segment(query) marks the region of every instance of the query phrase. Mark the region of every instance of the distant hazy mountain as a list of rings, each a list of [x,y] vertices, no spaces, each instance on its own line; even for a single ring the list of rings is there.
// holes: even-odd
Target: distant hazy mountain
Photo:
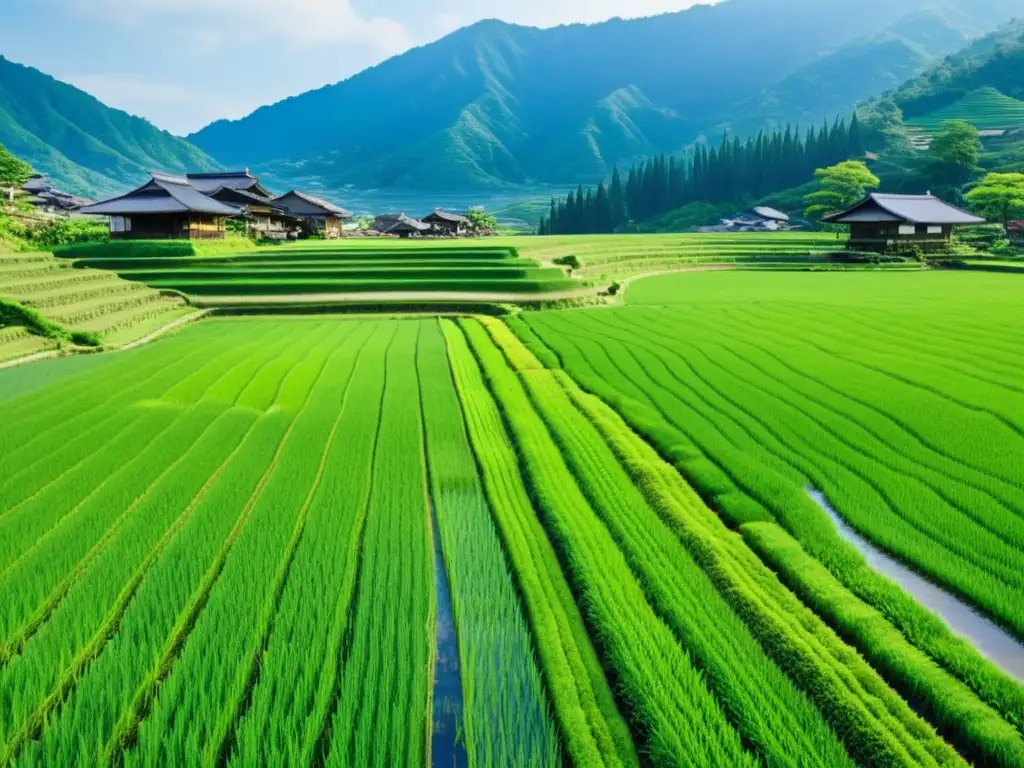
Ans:
[[[0,56],[0,142],[39,171],[49,174],[58,185],[74,193],[91,196],[115,192],[143,180],[148,171],[216,170],[219,166],[213,159],[186,141],[159,129],[142,119],[108,107],[84,92],[31,68],[11,62]]]
[[[331,187],[414,189],[491,188],[594,180],[616,164],[624,165],[655,152],[678,150],[704,132],[730,125],[746,132],[778,122],[821,120],[825,115],[850,112],[856,102],[898,85],[937,59],[1024,10],[1024,0],[973,0],[969,3],[926,0],[729,0],[653,18],[541,30],[488,21],[456,32],[435,43],[394,58],[345,81],[265,107],[239,121],[218,121],[188,139],[223,163],[256,165],[280,179],[310,179]]]

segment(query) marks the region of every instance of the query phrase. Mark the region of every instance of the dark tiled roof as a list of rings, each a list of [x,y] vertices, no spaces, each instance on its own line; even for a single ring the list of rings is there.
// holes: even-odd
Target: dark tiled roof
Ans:
[[[290,196],[294,196],[304,201],[309,204],[323,209],[325,213],[337,216],[340,218],[351,219],[352,215],[349,211],[325,200],[296,190],[291,191],[275,199],[275,202],[283,205],[287,208],[287,203],[281,202]]]
[[[432,222],[436,221],[457,224],[471,225],[470,219],[465,216],[437,209],[422,220],[426,222]]]
[[[947,225],[963,225],[984,223],[984,219],[974,216],[931,195],[896,195],[873,193],[868,198],[852,208],[844,212],[824,217],[823,221],[830,223],[868,223],[901,221],[916,224]]]
[[[151,180],[141,187],[125,195],[81,208],[80,212],[84,214],[101,215],[126,215],[152,213],[179,213],[192,212],[226,216],[237,215],[240,211],[240,207],[226,204],[211,198],[191,186],[187,178],[153,173]]]

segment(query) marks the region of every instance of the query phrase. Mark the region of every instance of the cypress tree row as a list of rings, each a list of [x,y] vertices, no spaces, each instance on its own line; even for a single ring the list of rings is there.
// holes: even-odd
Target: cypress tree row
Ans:
[[[728,203],[755,200],[773,192],[797,186],[811,179],[816,169],[863,156],[865,149],[862,127],[855,114],[850,121],[837,118],[830,125],[827,120],[820,128],[811,127],[804,135],[790,126],[774,133],[762,132],[743,141],[726,133],[718,147],[698,143],[683,156],[658,155],[630,169],[624,184],[617,168],[613,172],[609,187],[602,182],[595,190],[585,190],[581,185],[564,200],[552,199],[549,214],[541,219],[539,235],[612,233],[631,221],[643,221],[693,202]]]

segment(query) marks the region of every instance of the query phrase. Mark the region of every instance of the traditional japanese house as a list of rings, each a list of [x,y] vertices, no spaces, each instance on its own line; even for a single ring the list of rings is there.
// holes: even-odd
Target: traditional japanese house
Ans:
[[[371,227],[381,234],[405,238],[428,235],[434,232],[434,227],[430,224],[413,218],[403,214],[386,214],[378,216]]]
[[[422,222],[431,226],[437,234],[448,236],[460,236],[465,234],[472,228],[472,222],[468,217],[458,214],[447,212],[439,209],[422,219]]]
[[[848,210],[824,217],[823,222],[850,226],[851,232],[848,249],[881,252],[905,247],[916,247],[926,252],[944,251],[949,248],[954,228],[958,226],[984,223],[984,219],[974,216],[931,195],[896,195],[875,193]]]
[[[281,205],[252,191],[224,186],[212,191],[208,196],[217,201],[240,207],[249,233],[267,239],[286,239],[290,233],[297,232],[301,229],[302,221],[291,214]]]
[[[191,239],[224,238],[227,218],[242,214],[241,206],[225,203],[209,197],[193,187],[187,178],[153,173],[149,182],[125,195],[81,208],[80,213],[90,215],[104,215],[110,217],[110,237],[118,239]]]
[[[336,238],[342,235],[342,223],[353,219],[352,214],[343,208],[321,199],[298,191],[293,190],[273,200],[274,204],[284,208],[288,214],[301,220],[303,225],[307,232],[321,234],[328,238]]]

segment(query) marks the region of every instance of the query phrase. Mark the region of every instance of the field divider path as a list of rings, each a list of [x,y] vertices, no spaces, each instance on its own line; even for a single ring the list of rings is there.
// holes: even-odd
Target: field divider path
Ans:
[[[116,765],[121,763],[124,753],[134,742],[139,724],[146,718],[157,695],[161,684],[170,672],[175,660],[199,617],[234,545],[259,501],[285,450],[299,416],[303,413],[308,399],[303,401],[294,417],[290,418],[277,443],[272,456],[239,514],[233,527],[178,618],[154,667],[138,688],[131,702],[114,728],[104,750],[105,762]],[[308,391],[315,388],[326,367],[330,356],[326,355]]]

